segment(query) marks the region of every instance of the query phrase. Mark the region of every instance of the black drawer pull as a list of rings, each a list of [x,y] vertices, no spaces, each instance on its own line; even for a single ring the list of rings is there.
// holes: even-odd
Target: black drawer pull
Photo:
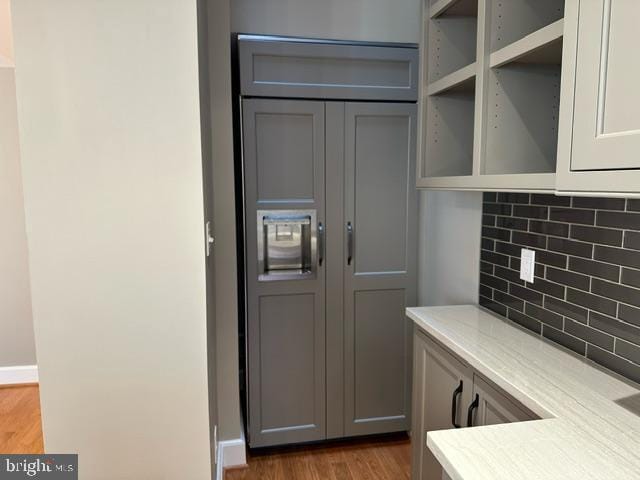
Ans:
[[[474,400],[471,404],[468,409],[467,416],[467,427],[471,427],[473,426],[472,421],[473,423],[473,413],[475,409],[479,406],[479,396],[477,393]]]
[[[459,386],[454,390],[452,398],[451,417],[451,421],[454,428],[461,428],[461,426],[456,423],[456,419],[458,398],[461,393],[462,393],[463,389],[463,382],[464,381],[460,380]]]

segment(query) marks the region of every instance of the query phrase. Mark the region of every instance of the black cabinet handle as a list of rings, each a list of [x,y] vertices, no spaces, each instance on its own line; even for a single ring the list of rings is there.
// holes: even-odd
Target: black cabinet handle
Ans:
[[[451,422],[454,428],[461,428],[461,426],[456,423],[456,418],[458,398],[461,393],[462,393],[463,389],[463,382],[464,381],[460,380],[459,386],[454,390],[452,398],[451,417]]]
[[[318,262],[319,266],[322,266],[324,258],[324,226],[322,222],[321,221],[318,225]]]
[[[467,427],[472,427],[473,417],[473,413],[475,409],[479,406],[479,394],[476,394],[474,401],[471,404],[468,409],[467,416]]]
[[[347,248],[348,252],[347,263],[349,265],[351,265],[353,254],[353,227],[351,222],[347,222]]]

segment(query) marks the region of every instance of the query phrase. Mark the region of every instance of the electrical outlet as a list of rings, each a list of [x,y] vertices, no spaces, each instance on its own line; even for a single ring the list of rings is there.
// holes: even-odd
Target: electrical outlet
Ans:
[[[521,253],[521,259],[520,278],[525,281],[530,283],[534,283],[535,257],[536,251],[522,248]]]

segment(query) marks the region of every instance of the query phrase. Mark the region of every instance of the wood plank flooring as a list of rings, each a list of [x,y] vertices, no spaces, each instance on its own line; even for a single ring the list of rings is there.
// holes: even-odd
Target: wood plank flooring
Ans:
[[[317,445],[260,450],[248,454],[248,468],[228,470],[225,475],[225,480],[410,480],[410,440],[405,434],[352,441],[340,441]],[[44,453],[40,412],[39,394],[37,385],[24,387],[0,388],[0,453],[34,453]]]
[[[392,437],[340,442],[303,447],[287,447],[280,449],[271,449],[248,454],[248,468],[226,470],[225,480],[395,480],[410,479],[410,439],[405,435]]]
[[[37,384],[30,386],[20,386],[4,388],[0,388],[0,453],[40,454],[44,451],[40,409],[39,392]]]

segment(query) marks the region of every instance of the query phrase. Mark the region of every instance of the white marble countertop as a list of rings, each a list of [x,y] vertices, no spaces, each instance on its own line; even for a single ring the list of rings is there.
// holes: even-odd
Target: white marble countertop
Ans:
[[[407,315],[423,330],[448,348],[481,374],[543,419],[535,421],[430,432],[427,436],[427,444],[452,480],[577,479],[619,480],[640,479],[640,386],[625,381],[585,360],[531,334],[474,305],[459,306],[407,308]]]

